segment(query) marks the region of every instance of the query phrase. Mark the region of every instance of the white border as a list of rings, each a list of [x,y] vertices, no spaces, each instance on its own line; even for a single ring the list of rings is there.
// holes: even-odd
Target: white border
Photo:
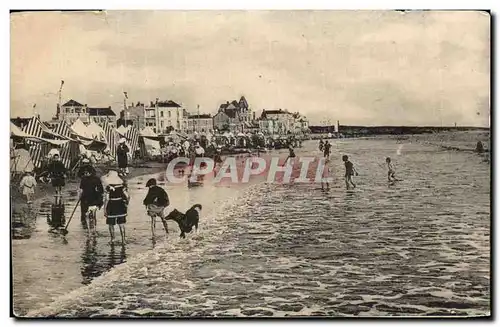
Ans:
[[[220,0],[206,1],[201,0],[195,1],[152,1],[123,1],[117,2],[92,0],[83,2],[51,1],[2,1],[3,9],[1,34],[3,43],[2,59],[4,71],[9,72],[10,65],[9,60],[9,30],[10,26],[8,9],[24,9],[28,8],[45,9],[63,8],[70,9],[210,9],[317,9],[450,9],[492,9],[498,14],[500,1],[435,1],[424,0],[418,1],[372,1],[351,0],[342,2],[310,0],[306,1],[284,1],[279,4],[277,1],[271,4],[269,0],[237,1]],[[1,208],[5,209],[4,226],[1,230],[3,234],[1,238],[5,243],[1,252],[1,261],[5,267],[10,260],[9,245],[10,236],[9,215],[9,198],[5,196],[1,198]],[[10,269],[2,269],[2,320],[9,325],[14,325],[14,320],[8,318],[10,314]],[[2,103],[4,108],[10,108],[9,97],[10,77],[7,73],[3,74],[2,87],[3,94]],[[6,158],[2,163],[5,167],[4,174],[0,176],[5,180],[0,184],[5,188],[3,194],[9,194],[7,173],[9,164]],[[0,143],[2,147],[1,153],[7,154],[7,127],[4,141]],[[1,121],[7,126],[10,117],[9,110],[5,109],[1,112],[8,118]],[[372,323],[377,321],[356,322],[350,321],[348,325]],[[316,321],[300,321],[301,325],[311,324]],[[499,221],[496,225],[495,235],[498,235]],[[337,324],[344,324],[348,322],[332,321]],[[430,324],[440,324],[444,321],[435,321]],[[262,326],[270,323],[257,322]],[[497,304],[493,310],[498,314]],[[495,277],[495,286],[500,282]],[[144,322],[134,322],[132,324],[143,324]],[[417,324],[429,324],[423,321]],[[173,321],[163,322],[164,323],[176,323]],[[215,321],[210,323],[215,324],[220,322]],[[499,85],[495,85],[495,92]],[[384,320],[377,323],[386,323]],[[399,323],[405,320],[398,320]],[[494,200],[498,200],[497,195]],[[66,322],[62,325],[70,323]]]

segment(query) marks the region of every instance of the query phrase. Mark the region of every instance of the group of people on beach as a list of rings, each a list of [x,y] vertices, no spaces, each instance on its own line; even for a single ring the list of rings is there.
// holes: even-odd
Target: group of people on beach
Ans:
[[[359,174],[352,163],[347,155],[342,155],[342,161],[344,162],[345,170],[344,180],[348,191],[351,187],[356,189],[356,185],[353,180],[353,176],[358,176]],[[330,160],[331,149],[331,145],[327,139],[324,143],[322,138],[319,143],[319,150],[322,152],[325,159],[325,167],[323,171],[323,178],[329,178],[331,170],[329,166]],[[393,183],[397,181],[395,168],[390,157],[386,157],[386,165],[388,170],[387,174],[388,182]],[[322,182],[321,185],[322,189],[329,189],[329,182]]]
[[[93,213],[94,217],[97,210],[104,208],[104,213],[109,230],[111,242],[115,242],[115,226],[118,226],[122,242],[125,243],[125,226],[130,198],[126,181],[124,177],[128,174],[128,157],[129,149],[124,139],[119,142],[117,150],[117,170],[111,170],[101,178],[97,174],[93,161],[86,157],[82,158],[77,175],[80,179],[79,194],[82,224],[86,227],[89,215]],[[169,233],[164,213],[165,208],[170,204],[166,191],[158,186],[155,179],[150,179],[146,184],[149,190],[148,194],[142,203],[146,206],[147,214],[152,218],[157,217],[161,219],[166,232]],[[48,168],[51,183],[55,190],[55,204],[62,204],[62,192],[68,172],[62,162],[58,151],[52,151],[52,156]],[[37,181],[31,172],[27,172],[21,181],[20,185],[29,205],[32,201]],[[345,166],[345,173],[344,177],[347,190],[356,187],[352,177],[359,174],[347,155],[343,155],[342,160]],[[327,141],[320,140],[319,148],[325,160],[324,177],[329,177],[330,173],[329,165],[332,145]],[[186,141],[183,146],[185,151],[194,158],[205,155],[205,150],[198,142],[192,144]],[[388,171],[387,176],[389,183],[396,180],[394,166],[390,158],[385,158]],[[296,157],[294,149],[290,144],[289,154],[285,162],[292,160]],[[170,143],[169,150],[176,154],[176,146]],[[322,189],[329,189],[328,183],[321,183]],[[152,232],[154,235],[154,229],[152,224]]]

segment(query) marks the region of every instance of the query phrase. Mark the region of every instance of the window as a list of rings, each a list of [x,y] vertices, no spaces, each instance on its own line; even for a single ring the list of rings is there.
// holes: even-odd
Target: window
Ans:
[[[160,127],[163,128],[164,126],[164,122],[162,121],[160,121]]]
[[[168,111],[168,117],[171,118],[171,111]]]
[[[164,114],[163,116],[164,112],[162,110],[160,113],[160,117],[164,117]]]

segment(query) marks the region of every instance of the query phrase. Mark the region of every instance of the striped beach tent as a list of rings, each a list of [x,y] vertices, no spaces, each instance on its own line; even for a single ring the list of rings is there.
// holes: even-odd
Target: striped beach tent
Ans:
[[[102,126],[101,126],[104,131],[105,140],[107,144],[107,148],[108,148],[112,157],[115,158],[116,156],[116,150],[119,138],[120,137],[118,133],[112,125],[107,121],[105,121]]]
[[[78,142],[74,141],[71,141],[62,146],[61,151],[61,160],[66,168],[69,169],[71,168],[71,163],[78,157],[80,153],[79,149]],[[72,134],[75,134],[70,127],[65,121],[61,121],[54,127],[53,131],[58,134],[69,139],[71,139]]]
[[[138,149],[139,143],[139,130],[133,126],[129,126],[129,127],[126,133],[125,132],[125,137],[130,145],[130,150],[132,154]]]
[[[26,140],[26,142],[29,146],[29,154],[34,166],[38,168],[42,166],[43,159],[48,153],[50,150],[50,144],[43,142],[37,142],[29,140]],[[44,127],[38,117],[34,116],[29,121],[23,128],[22,131],[27,134],[38,138],[42,138]]]

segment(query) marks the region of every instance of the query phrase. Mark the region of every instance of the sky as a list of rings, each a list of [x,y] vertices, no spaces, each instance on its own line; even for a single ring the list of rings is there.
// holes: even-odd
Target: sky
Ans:
[[[251,108],[259,115],[263,109],[286,109],[304,114],[312,124],[332,124],[337,120],[346,125],[445,125],[489,126],[490,100],[490,17],[488,13],[473,11],[415,11],[402,13],[398,11],[107,11],[103,12],[39,12],[11,14],[11,116],[29,116],[36,112],[44,119],[50,119],[55,113],[58,89],[63,79],[62,102],[72,99],[90,106],[111,106],[117,114],[123,107],[123,92],[127,91],[130,103],[170,99],[182,104],[188,111],[204,113],[215,113],[220,104],[245,96]]]

